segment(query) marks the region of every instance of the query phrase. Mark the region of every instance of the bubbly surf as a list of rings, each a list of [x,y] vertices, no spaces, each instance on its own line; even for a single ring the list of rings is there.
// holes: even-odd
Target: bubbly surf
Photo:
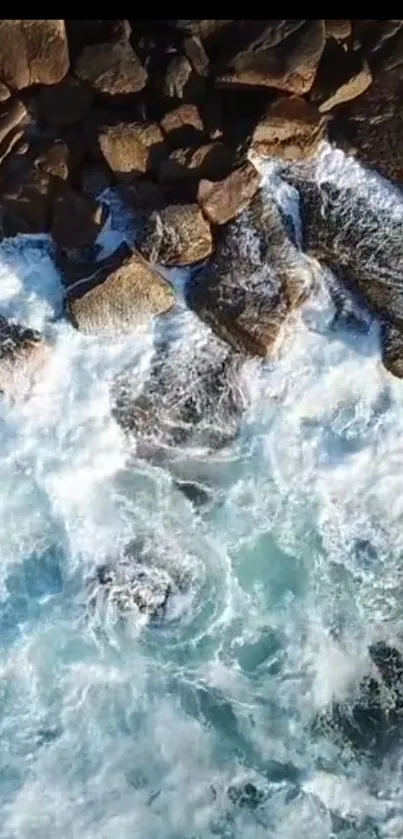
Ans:
[[[371,321],[366,336],[332,324],[334,311],[324,272],[318,271],[318,288],[290,327],[275,359],[247,366],[250,403],[235,441],[209,463],[213,499],[205,508],[192,504],[178,488],[168,468],[153,466],[134,457],[111,412],[110,385],[129,363],[140,385],[150,366],[158,325],[121,339],[80,336],[62,317],[62,289],[46,238],[22,237],[0,245],[0,312],[43,331],[53,347],[44,375],[36,379],[24,399],[0,403],[0,675],[0,835],[6,839],[163,839],[339,837],[397,837],[403,835],[402,754],[386,757],[381,767],[350,757],[313,729],[314,719],[333,697],[343,698],[368,667],[367,646],[373,638],[398,637],[402,630],[403,576],[401,569],[403,546],[403,385],[381,366],[378,325]],[[121,620],[112,609],[90,609],[95,569],[135,539],[142,539],[167,576],[181,581],[163,619],[152,622],[134,611]],[[403,213],[403,201],[394,189],[336,151],[325,148],[318,162],[318,176],[342,178],[394,213]],[[181,304],[164,325],[186,346],[204,336],[207,329]],[[297,198],[271,165],[263,170],[264,185],[293,216],[298,233]],[[105,250],[131,231],[115,201],[112,223],[104,238]],[[239,793],[249,783],[258,792],[253,805]],[[185,276],[170,275],[180,289]]]

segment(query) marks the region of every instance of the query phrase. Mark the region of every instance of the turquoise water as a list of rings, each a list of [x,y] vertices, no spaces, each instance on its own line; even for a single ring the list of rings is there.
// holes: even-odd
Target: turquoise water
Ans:
[[[403,835],[401,754],[392,754],[379,765],[352,756],[313,728],[316,718],[332,699],[346,697],[368,669],[367,643],[380,637],[397,638],[402,629],[403,386],[381,367],[377,324],[371,324],[367,336],[331,328],[333,306],[318,268],[319,288],[290,328],[276,358],[261,366],[251,363],[245,372],[251,401],[235,441],[207,465],[214,498],[205,508],[197,508],[176,488],[168,471],[133,460],[110,412],[109,382],[130,362],[140,383],[152,358],[154,333],[151,327],[121,341],[83,337],[60,319],[61,287],[45,240],[23,238],[0,246],[0,310],[43,330],[53,347],[44,374],[36,379],[23,399],[0,405],[0,672],[0,836],[9,839],[166,839],[331,837],[395,837]],[[141,538],[170,575],[186,581],[161,620],[153,622],[134,612],[122,620],[113,611],[94,612],[88,605],[95,567],[121,551],[132,538]],[[320,165],[380,198],[395,208],[399,199],[341,156],[326,152]],[[203,339],[204,329],[191,314],[179,309],[172,324],[184,343]],[[269,183],[283,202],[285,193],[269,171]]]

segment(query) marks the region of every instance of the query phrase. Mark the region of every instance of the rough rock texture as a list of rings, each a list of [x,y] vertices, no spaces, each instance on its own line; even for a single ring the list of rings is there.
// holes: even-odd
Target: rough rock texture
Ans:
[[[158,176],[161,181],[197,180],[203,178],[212,180],[222,178],[229,174],[232,167],[233,157],[229,149],[222,143],[218,141],[199,146],[196,150],[191,147],[178,149],[170,154],[168,158],[162,161],[158,170]]]
[[[0,80],[11,90],[20,90],[34,84],[56,84],[65,76],[69,68],[69,58],[65,24],[63,20],[0,20]]]
[[[227,341],[235,350],[260,356],[266,356],[273,346],[288,315],[307,296],[312,280],[309,264],[288,238],[283,220],[277,208],[271,200],[258,193],[249,206],[236,220],[219,229],[216,252],[213,258],[196,276],[187,288],[187,303],[222,339]]]
[[[133,612],[139,612],[153,618],[162,617],[165,613],[169,597],[173,591],[173,580],[165,569],[154,567],[146,562],[134,561],[132,557],[128,556],[118,562],[100,567],[97,572],[97,587],[93,590],[90,603],[91,609],[95,609],[101,614],[107,611],[112,611],[123,617]]]
[[[51,140],[44,148],[40,149],[35,157],[35,164],[44,171],[53,176],[65,181],[69,181],[72,173],[72,161],[69,147],[63,140]]]
[[[304,234],[304,247],[320,260],[336,270],[345,280],[358,290],[371,309],[399,327],[403,327],[403,277],[401,269],[403,262],[403,212],[399,196],[391,194],[388,201],[380,197],[375,184],[361,179],[359,184],[347,184],[336,177],[320,180],[320,187],[315,177],[316,170],[314,166],[285,171],[286,180],[299,190]]]
[[[147,82],[147,72],[142,65],[139,59],[128,42],[94,44],[86,47],[76,62],[74,69],[77,76],[88,84],[97,92],[112,95],[126,95],[136,93],[142,90]]]
[[[146,261],[137,251],[134,251],[113,270],[105,269],[98,270],[88,279],[77,283],[69,288],[66,303],[68,312],[75,326],[81,331],[87,333],[99,333],[107,331],[128,331],[171,308],[174,302],[174,296],[170,286]]]
[[[341,46],[335,44],[328,46],[319,67],[311,93],[311,98],[317,105],[320,112],[325,113],[342,104],[355,99],[365,92],[372,82],[372,75],[368,63],[360,52],[356,51],[345,52]]]
[[[270,105],[265,114],[256,127],[252,137],[252,149],[258,154],[264,156],[278,156],[287,160],[299,160],[313,155],[316,151],[325,134],[326,122],[315,107],[300,97],[292,96],[280,98]]]
[[[67,126],[79,122],[84,118],[91,107],[93,99],[90,90],[76,79],[72,77],[67,77],[57,85],[43,87],[38,94],[37,103],[39,114],[46,123],[51,126]]]
[[[254,166],[249,162],[235,170],[226,178],[220,181],[201,180],[198,191],[197,198],[205,216],[213,224],[225,224],[245,209],[260,187],[260,177]]]
[[[25,389],[31,376],[44,361],[47,353],[47,346],[39,333],[14,322],[7,321],[4,317],[0,316],[0,392],[15,396],[19,396]]]
[[[148,220],[143,233],[140,248],[142,252],[151,262],[169,265],[189,265],[204,259],[211,254],[213,247],[213,241],[210,225],[203,216],[197,204],[190,204],[182,205],[176,204],[152,213]]]
[[[27,117],[27,111],[23,102],[18,99],[13,99],[3,106],[0,116],[0,162],[1,164],[23,137],[25,132],[23,125]]]
[[[318,65],[325,45],[325,33],[324,20],[311,20],[306,22],[299,28],[278,44],[267,49],[249,50],[236,56],[228,70],[217,76],[216,83],[222,86],[238,86],[267,87],[302,95],[309,91],[313,83]]]
[[[403,330],[398,329],[390,323],[384,323],[382,326],[381,337],[382,359],[385,368],[396,377],[403,378]]]
[[[163,90],[164,95],[170,98],[176,98],[183,99],[188,88],[191,83],[193,68],[186,56],[175,56],[171,61],[168,67],[164,81]]]
[[[200,145],[203,138],[204,128],[202,120],[198,109],[195,105],[189,104],[184,104],[176,108],[167,112],[161,120],[160,124],[169,145],[174,148],[180,148],[184,146]]]
[[[121,122],[116,124],[101,126],[98,133],[98,138],[101,151],[107,163],[118,179],[129,183],[133,178],[154,168],[163,153],[163,145],[164,139],[160,128],[157,123]]]
[[[196,342],[189,343],[177,342],[157,350],[150,373],[139,394],[137,380],[133,380],[129,371],[116,381],[113,389],[114,409],[115,417],[129,435],[134,435],[139,454],[158,460],[173,448],[176,454],[181,446],[192,447],[207,453],[229,443],[236,434],[239,422],[246,405],[246,397],[239,375],[243,359],[232,352],[223,342],[206,331]]]
[[[119,268],[123,261],[130,256],[132,252],[130,247],[126,243],[122,243],[113,253],[102,259],[98,258],[100,249],[98,245],[92,246],[85,248],[69,248],[57,247],[55,253],[55,260],[57,268],[60,272],[62,281],[65,286],[71,286],[81,281],[88,280],[96,275],[99,277],[99,283],[105,277],[112,273]]]

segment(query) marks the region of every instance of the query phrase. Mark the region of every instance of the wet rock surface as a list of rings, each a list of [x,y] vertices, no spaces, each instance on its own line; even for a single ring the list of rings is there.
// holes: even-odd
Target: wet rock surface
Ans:
[[[197,204],[175,204],[158,211],[154,211],[148,218],[142,231],[140,248],[142,253],[152,262],[167,265],[191,265],[209,257],[213,248],[213,238],[209,223],[203,216]]]
[[[16,397],[22,394],[29,381],[30,375],[44,362],[47,351],[47,346],[42,337],[38,332],[0,316],[0,392]]]

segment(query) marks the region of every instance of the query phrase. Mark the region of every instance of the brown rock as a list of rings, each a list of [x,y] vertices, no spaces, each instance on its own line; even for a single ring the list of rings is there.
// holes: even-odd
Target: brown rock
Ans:
[[[358,97],[369,87],[372,81],[372,74],[366,61],[358,51],[345,52],[342,47],[333,43],[328,45],[320,63],[313,87],[311,91],[311,100],[317,105],[320,112],[325,113],[342,104]]]
[[[389,323],[383,323],[381,333],[381,340],[382,360],[385,367],[392,375],[399,378],[403,378],[403,332],[399,329]]]
[[[167,159],[162,161],[158,170],[158,175],[161,182],[176,181],[185,179],[196,180],[203,178],[212,180],[225,177],[230,172],[233,162],[233,156],[230,150],[222,143],[218,141],[200,146],[196,149],[192,148],[183,148],[175,150]]]
[[[0,315],[0,392],[13,396],[20,396],[25,390],[33,373],[44,363],[47,353],[47,346],[39,333],[14,322],[8,321]]]
[[[39,152],[36,158],[36,165],[46,172],[65,181],[69,180],[71,173],[71,157],[68,145],[63,140],[52,141],[46,148]]]
[[[151,262],[169,265],[189,265],[204,259],[212,253],[213,243],[210,226],[203,216],[197,204],[169,205],[162,210],[154,211],[149,218],[144,231],[140,248],[142,252]]]
[[[207,219],[213,224],[225,224],[245,209],[259,189],[260,177],[254,166],[250,163],[246,163],[223,180],[215,182],[204,180],[200,182],[198,193],[198,201]]]
[[[74,124],[81,121],[85,116],[91,107],[93,98],[91,92],[76,79],[72,77],[68,77],[57,85],[54,85],[42,88],[37,98],[37,103],[39,114],[46,123],[52,126],[65,126]]]
[[[218,230],[215,254],[211,260],[199,271],[187,288],[186,295],[187,303],[212,329],[223,340],[228,342],[235,351],[260,356],[267,356],[277,339],[284,323],[294,308],[305,299],[312,284],[312,270],[310,264],[288,238],[282,218],[275,204],[258,193],[245,211],[236,219]]]
[[[351,20],[325,20],[325,29],[327,37],[331,37],[338,41],[342,41],[346,40],[351,37],[352,33],[352,27]]]
[[[54,241],[61,246],[68,248],[92,245],[105,223],[107,216],[106,206],[86,196],[81,195],[68,187],[61,188],[59,187],[54,197],[51,226],[51,231]]]
[[[27,117],[27,111],[25,106],[19,99],[13,99],[12,101],[7,103],[0,115],[0,142],[2,142],[7,135]]]
[[[157,123],[119,122],[118,124],[101,126],[98,132],[98,138],[101,151],[107,163],[118,179],[129,183],[134,177],[147,172],[154,168],[164,149],[162,132]]]
[[[190,83],[193,71],[192,66],[186,56],[182,55],[177,55],[170,62],[167,69],[163,86],[163,94],[170,98],[183,98],[187,90]]]
[[[25,135],[24,129],[17,126],[13,129],[9,133],[0,144],[0,164],[9,155],[11,151],[15,151],[18,145]]]
[[[114,95],[126,95],[135,93],[143,89],[147,82],[147,72],[128,42],[117,42],[90,45],[85,48],[75,64],[75,72],[78,77],[90,84],[93,89],[99,93]]]
[[[314,154],[325,135],[326,121],[314,106],[297,96],[279,98],[269,107],[266,113],[256,127],[252,139],[252,149],[258,154],[264,156],[278,156],[286,160],[297,160],[306,158]]]
[[[4,83],[0,82],[0,102],[2,102],[6,101],[10,98],[11,94],[9,89],[8,88]]]
[[[209,60],[201,40],[197,36],[193,35],[184,40],[184,48],[186,55],[195,71],[200,75],[207,75],[209,64]]]
[[[219,74],[216,79],[216,84],[221,87],[267,87],[301,95],[309,92],[314,80],[316,72],[325,44],[325,29],[323,20],[308,21],[275,47],[242,53],[236,57],[227,71]]]
[[[137,251],[134,251],[113,270],[100,271],[87,280],[77,283],[69,289],[67,300],[67,310],[74,324],[80,331],[90,334],[108,331],[118,332],[131,330],[149,320],[154,316],[168,311],[174,303],[174,296],[170,286],[146,261]]]
[[[189,104],[184,104],[176,108],[167,112],[162,119],[160,123],[162,129],[170,146],[174,148],[199,144],[203,138],[204,128],[202,120],[198,109],[195,105]]]
[[[12,90],[19,90],[34,84],[56,84],[65,76],[69,68],[69,55],[64,20],[4,20],[0,20],[0,80]]]

